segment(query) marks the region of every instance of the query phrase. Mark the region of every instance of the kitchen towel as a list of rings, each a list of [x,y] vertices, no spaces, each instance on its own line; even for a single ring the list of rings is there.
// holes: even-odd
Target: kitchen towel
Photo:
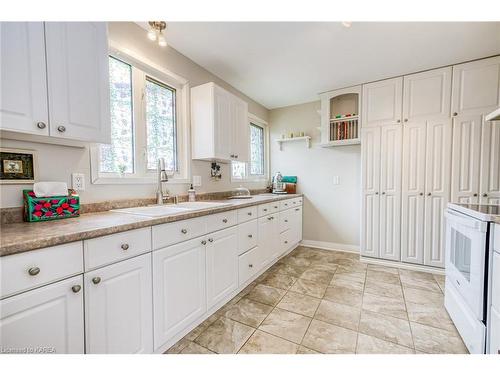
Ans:
[[[68,191],[67,184],[63,182],[38,182],[33,184],[33,191],[36,197],[64,196],[68,195]]]

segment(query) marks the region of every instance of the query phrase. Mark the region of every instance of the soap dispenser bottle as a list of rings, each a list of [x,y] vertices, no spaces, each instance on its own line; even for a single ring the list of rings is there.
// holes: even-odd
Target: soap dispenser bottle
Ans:
[[[196,198],[196,193],[194,189],[192,183],[188,192],[188,201],[191,202],[195,202]]]

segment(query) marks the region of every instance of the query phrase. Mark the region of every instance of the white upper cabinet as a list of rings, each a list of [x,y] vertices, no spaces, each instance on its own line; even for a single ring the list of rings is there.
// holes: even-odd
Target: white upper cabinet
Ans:
[[[110,143],[109,73],[107,27],[106,23],[98,22],[75,22],[67,23],[51,22],[45,24],[46,32],[46,44],[49,103],[50,131],[51,136],[86,141],[105,143]]]
[[[482,204],[493,204],[500,205],[500,121],[491,122],[485,121],[482,128],[481,165],[480,192],[480,200]]]
[[[450,115],[451,89],[451,85],[452,67],[445,67],[447,68],[436,69],[406,76],[404,77],[403,106],[403,116],[404,122],[433,118],[448,118]]]
[[[1,73],[0,80],[1,84],[0,101],[0,129],[42,135],[48,135],[49,131],[45,53],[44,26],[42,22],[0,22],[0,69]]]
[[[216,160],[221,162],[238,161],[246,162],[249,158],[249,137],[248,108],[247,103],[220,87],[211,82],[191,89],[191,115],[192,137],[192,158],[202,160]]]
[[[500,106],[500,56],[490,58],[457,65],[453,67],[453,83],[452,106],[452,112],[454,116],[461,115],[483,115]]]
[[[394,78],[375,82],[363,85],[362,110],[362,126],[374,126],[394,124],[401,122],[402,99],[403,77]]]

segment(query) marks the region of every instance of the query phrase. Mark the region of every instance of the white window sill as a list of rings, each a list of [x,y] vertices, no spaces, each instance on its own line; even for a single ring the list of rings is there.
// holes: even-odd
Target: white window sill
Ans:
[[[243,183],[254,183],[267,182],[270,180],[266,177],[247,178],[237,178],[231,177],[231,182],[236,183],[240,182]]]
[[[101,185],[124,185],[147,184],[157,184],[158,181],[156,177],[99,177],[93,181],[92,179],[92,184]],[[191,182],[191,180],[186,178],[169,178],[168,182],[163,182],[168,185],[177,184],[186,184]]]

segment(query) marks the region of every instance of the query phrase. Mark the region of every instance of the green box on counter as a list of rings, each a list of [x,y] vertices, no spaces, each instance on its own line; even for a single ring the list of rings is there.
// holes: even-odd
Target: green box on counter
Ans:
[[[80,206],[78,194],[73,189],[68,189],[68,196],[36,197],[32,190],[23,190],[24,212],[24,220],[28,222],[37,222],[55,220],[80,216]]]

